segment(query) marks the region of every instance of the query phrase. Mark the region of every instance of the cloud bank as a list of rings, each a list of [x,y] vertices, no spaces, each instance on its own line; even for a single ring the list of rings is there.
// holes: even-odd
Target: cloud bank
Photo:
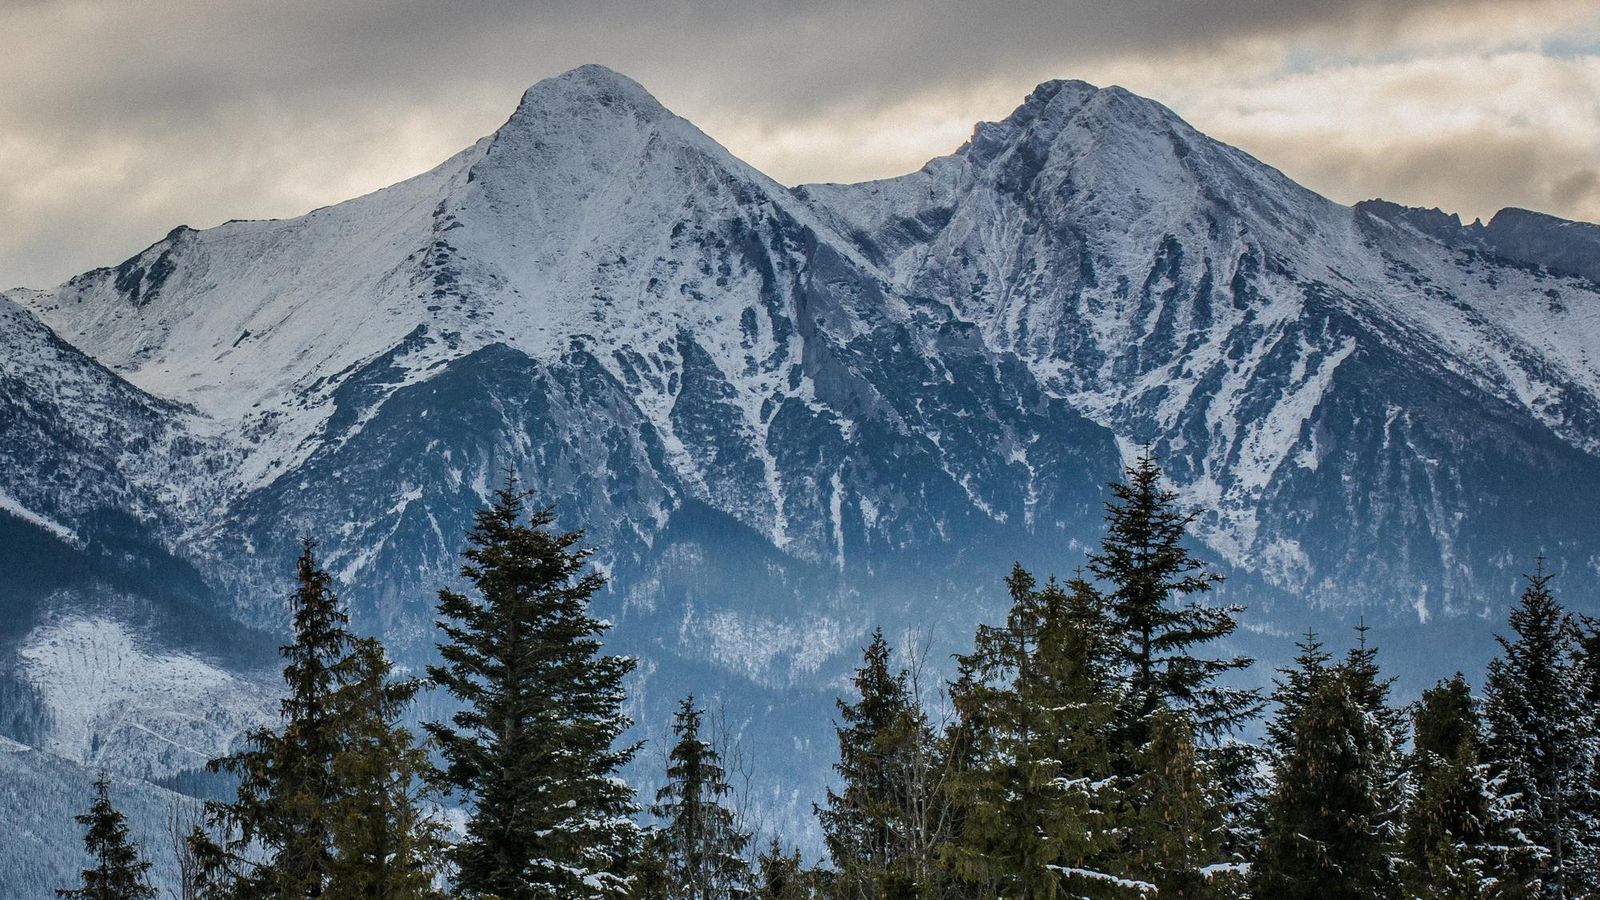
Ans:
[[[116,263],[180,223],[202,228],[232,218],[287,216],[379,188],[430,167],[500,125],[528,84],[580,64],[597,61],[630,75],[736,153],[783,182],[847,181],[900,174],[960,145],[977,120],[1004,117],[1038,81],[1062,76],[1121,85],[1166,103],[1202,130],[1243,148],[1343,203],[1375,196],[1483,217],[1509,204],[1600,221],[1600,13],[1589,0],[1411,0],[1183,0],[1013,2],[935,0],[664,3],[377,0],[149,0],[0,0],[0,32],[12,37],[0,70],[0,285],[47,286],[92,266]]]

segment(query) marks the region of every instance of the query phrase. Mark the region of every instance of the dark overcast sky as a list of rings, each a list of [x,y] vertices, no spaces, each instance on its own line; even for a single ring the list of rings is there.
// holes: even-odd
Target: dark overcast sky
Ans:
[[[582,63],[600,62],[631,76],[736,153],[785,183],[898,175],[958,146],[978,120],[1003,117],[1040,81],[1061,76],[1121,85],[1164,102],[1203,130],[1244,148],[1317,190],[1346,203],[1375,195],[1484,217],[1509,204],[1600,221],[1600,4],[1592,0],[1137,0],[1025,2],[994,0],[772,0],[768,2],[505,2],[501,0],[0,0],[0,286],[47,286],[92,266],[116,263],[180,223],[202,228],[229,219],[292,215],[365,192],[427,169],[501,124],[528,84]]]

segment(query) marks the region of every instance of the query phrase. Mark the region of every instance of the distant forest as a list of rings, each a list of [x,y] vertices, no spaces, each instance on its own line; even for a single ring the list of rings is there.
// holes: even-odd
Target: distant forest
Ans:
[[[467,592],[439,591],[437,664],[421,679],[399,678],[379,640],[355,634],[309,539],[296,563],[292,641],[284,647],[281,718],[208,767],[237,786],[159,848],[135,846],[104,778],[79,819],[91,865],[60,895],[88,900],[152,898],[149,853],[178,854],[181,898],[389,898],[724,900],[958,900],[1088,898],[1580,898],[1600,895],[1600,622],[1565,612],[1540,561],[1510,614],[1477,696],[1460,673],[1401,706],[1364,626],[1334,649],[1309,632],[1269,693],[1236,687],[1253,660],[1223,653],[1241,609],[1212,599],[1222,579],[1184,545],[1197,511],[1181,509],[1148,451],[1110,487],[1102,539],[1069,580],[1041,579],[1018,565],[1003,579],[1012,603],[1004,621],[980,626],[943,689],[926,683],[921,659],[875,633],[838,708],[835,786],[814,802],[827,856],[813,864],[780,834],[750,834],[743,822],[725,748],[695,696],[678,705],[661,789],[642,799],[619,775],[641,748],[627,742],[626,681],[635,661],[604,652],[607,625],[588,608],[604,579],[588,565],[592,550],[510,480],[477,515],[464,552]],[[424,686],[449,693],[458,711],[415,732],[402,723]]]

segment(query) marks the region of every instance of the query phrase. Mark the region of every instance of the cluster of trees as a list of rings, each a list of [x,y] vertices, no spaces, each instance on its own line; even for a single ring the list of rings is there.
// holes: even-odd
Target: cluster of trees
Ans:
[[[235,800],[213,803],[182,843],[185,898],[636,898],[652,900],[972,898],[1576,898],[1600,894],[1600,625],[1563,612],[1540,566],[1515,609],[1478,698],[1459,674],[1399,707],[1364,628],[1341,656],[1308,633],[1269,697],[1239,686],[1250,659],[1220,652],[1237,627],[1238,608],[1209,601],[1220,578],[1184,548],[1185,515],[1147,455],[1113,486],[1102,543],[1070,581],[1041,580],[1017,566],[1006,580],[1012,604],[1003,624],[981,626],[935,704],[915,663],[902,665],[880,631],[866,648],[850,698],[839,700],[837,785],[816,808],[828,858],[814,867],[774,835],[759,841],[741,828],[725,758],[692,696],[677,709],[663,785],[644,811],[618,774],[640,748],[625,743],[624,682],[633,661],[602,652],[605,626],[587,608],[602,579],[587,570],[580,532],[563,532],[510,485],[476,516],[463,571],[472,593],[440,592],[440,658],[426,679],[459,700],[459,712],[415,736],[400,721],[422,682],[396,678],[380,643],[353,634],[308,541],[299,562],[280,727],[251,734],[242,751],[212,764],[239,781]],[[146,870],[102,784],[83,822],[94,861],[72,898],[147,897]],[[444,793],[467,811],[451,840],[437,811]],[[1259,719],[1264,741],[1242,740]]]

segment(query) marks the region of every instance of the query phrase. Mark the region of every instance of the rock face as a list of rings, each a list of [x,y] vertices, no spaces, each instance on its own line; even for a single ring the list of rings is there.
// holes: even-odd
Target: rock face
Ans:
[[[980,124],[968,145],[906,177],[858,185],[781,186],[741,162],[622,75],[588,66],[533,86],[503,128],[423,176],[295,219],[177,230],[124,264],[0,300],[0,526],[100,565],[73,585],[32,589],[28,616],[7,623],[15,689],[53,696],[20,662],[42,633],[109,620],[151,659],[180,650],[246,679],[232,697],[253,697],[272,637],[222,639],[229,620],[281,631],[288,568],[302,534],[317,536],[361,627],[380,632],[411,667],[430,656],[433,590],[453,581],[471,512],[510,471],[593,539],[613,586],[600,611],[616,620],[615,645],[642,657],[635,712],[653,733],[681,693],[718,694],[770,778],[757,782],[764,805],[801,817],[832,752],[828,705],[872,626],[926,638],[939,660],[1002,606],[998,580],[1014,559],[1066,575],[1098,534],[1102,486],[1143,443],[1160,455],[1185,499],[1206,509],[1199,535],[1263,635],[1356,615],[1436,636],[1486,632],[1536,551],[1575,576],[1595,567],[1600,518],[1600,295],[1593,227],[1508,209],[1487,227],[1379,202],[1343,208],[1129,92],[1072,82],[1044,83],[1005,122]],[[1406,662],[1427,674],[1473,665],[1442,639]],[[176,649],[162,626],[178,608],[210,611]],[[32,722],[36,745],[67,747],[61,726]],[[1593,609],[1595,591],[1571,576],[1567,598]],[[236,704],[210,722],[248,719]]]

